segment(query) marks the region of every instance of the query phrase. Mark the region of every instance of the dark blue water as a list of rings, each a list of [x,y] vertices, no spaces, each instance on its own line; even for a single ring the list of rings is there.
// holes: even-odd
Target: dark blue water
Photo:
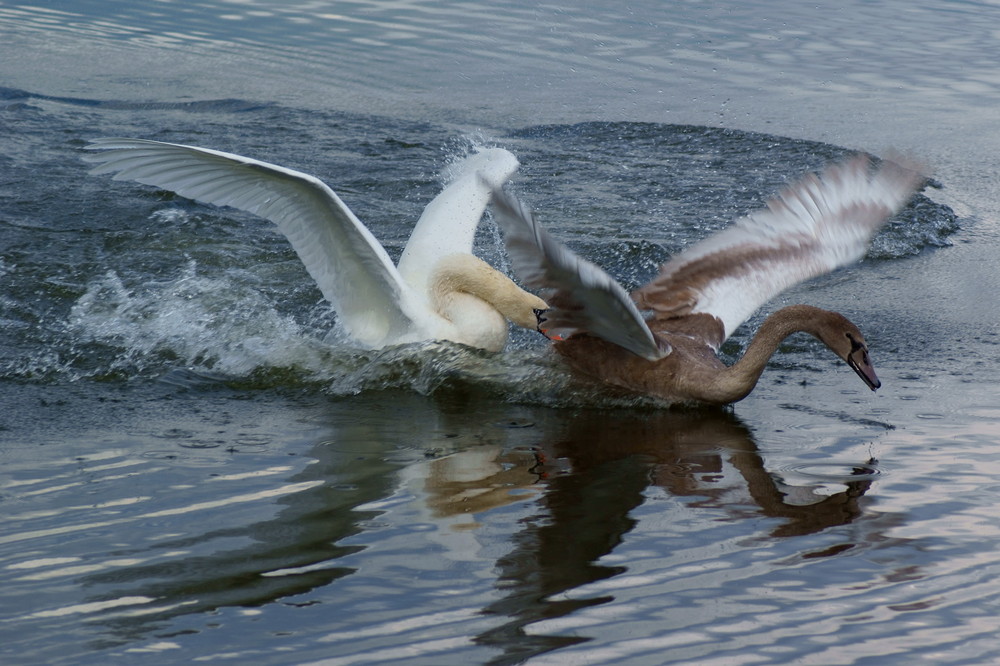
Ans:
[[[0,7],[0,491],[0,655],[6,663],[171,663],[201,659],[278,663],[898,663],[920,659],[946,663],[989,663],[997,657],[997,452],[995,205],[992,180],[995,39],[984,26],[997,10],[969,3],[844,5],[831,12],[797,5],[689,4],[571,9],[532,6],[214,3],[191,5],[68,2]],[[513,187],[571,247],[631,286],[647,280],[665,258],[751,209],[794,177],[851,151],[900,147],[929,162],[935,182],[882,232],[863,263],[797,288],[767,307],[803,301],[843,311],[864,330],[885,388],[873,395],[810,338],[788,340],[751,397],[728,411],[673,413],[575,381],[548,355],[543,339],[521,332],[499,356],[438,344],[362,352],[349,345],[287,242],[260,218],[192,203],[167,192],[88,175],[80,157],[86,139],[111,135],[178,141],[249,155],[318,175],[333,187],[396,257],[447,166],[479,145],[504,146],[523,163]],[[488,219],[476,250],[496,266],[507,266],[496,229]],[[723,350],[737,357],[761,314]]]

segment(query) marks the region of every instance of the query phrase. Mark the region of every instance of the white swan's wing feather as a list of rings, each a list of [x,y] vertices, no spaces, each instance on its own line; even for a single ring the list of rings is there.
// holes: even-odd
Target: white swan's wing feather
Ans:
[[[620,346],[644,358],[655,360],[669,354],[670,346],[656,340],[624,288],[599,267],[581,258],[556,240],[540,226],[532,212],[514,196],[497,189],[493,193],[494,210],[499,224],[503,228],[505,243],[514,271],[528,287],[546,291],[546,299],[551,309],[545,312],[545,333],[551,337],[567,337],[575,333],[585,332]]]
[[[84,158],[97,165],[91,173],[113,173],[116,180],[131,180],[176,192],[184,197],[221,206],[231,206],[272,220],[286,236],[325,297],[333,305],[347,331],[364,344],[379,346],[387,339],[404,334],[419,315],[409,288],[404,284],[383,247],[330,188],[311,175],[253,159],[210,149],[138,139],[105,138],[92,141],[86,149],[96,151]]]
[[[767,203],[767,207],[737,220],[732,226],[694,245],[663,265],[657,278],[632,294],[640,308],[652,310],[655,317],[666,325],[669,318],[698,313],[712,314],[723,322],[726,338],[762,304],[795,284],[861,259],[876,231],[903,206],[925,180],[916,169],[886,160],[873,172],[869,158],[860,156],[830,166],[818,176],[811,174],[793,184]]]
[[[471,254],[476,232],[493,188],[501,187],[516,171],[519,165],[515,156],[508,151],[500,148],[483,149],[451,167],[450,182],[427,206],[418,220],[398,263],[398,268],[405,281],[419,290],[427,287],[430,276],[438,260],[452,254]]]

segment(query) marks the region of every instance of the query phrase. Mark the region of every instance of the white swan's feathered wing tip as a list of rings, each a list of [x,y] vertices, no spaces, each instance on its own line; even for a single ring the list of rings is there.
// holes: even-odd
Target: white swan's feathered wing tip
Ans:
[[[492,189],[503,185],[518,170],[519,162],[513,154],[503,148],[490,148],[481,150],[452,165],[448,170],[449,183],[426,207],[417,222],[398,262],[399,271],[405,280],[418,291],[425,290],[438,260],[451,254],[472,254],[477,229],[487,206]]]
[[[138,139],[105,138],[93,140],[85,149],[95,151],[83,159],[96,164],[91,173],[113,173],[116,180],[131,180],[176,192],[181,196],[216,205],[235,207],[271,220],[286,236],[327,300],[335,307],[341,323],[360,343],[377,348],[411,332],[414,322],[422,316],[409,287],[402,280],[382,246],[331,189],[314,176],[250,158],[209,149]]]
[[[862,155],[831,165],[818,175],[808,174],[770,200],[765,208],[737,220],[732,226],[694,245],[665,264],[655,279],[633,294],[641,308],[653,310],[658,316],[667,317],[696,313],[711,313],[724,323],[726,338],[762,304],[795,284],[861,259],[875,233],[927,181],[915,163],[895,156],[873,168],[869,158]]]
[[[671,352],[668,344],[657,342],[632,301],[621,285],[599,267],[581,258],[556,240],[540,226],[532,212],[514,196],[495,188],[493,192],[494,213],[504,232],[504,240],[514,271],[528,287],[544,291],[551,309],[545,312],[541,328],[550,338],[557,339],[581,332],[588,333],[620,346],[644,358],[655,360]]]
[[[480,148],[469,156],[449,166],[445,173],[449,183],[454,182],[462,178],[472,177],[478,183],[481,177],[486,183],[490,189],[502,187],[516,172],[520,165],[514,154],[504,148]]]

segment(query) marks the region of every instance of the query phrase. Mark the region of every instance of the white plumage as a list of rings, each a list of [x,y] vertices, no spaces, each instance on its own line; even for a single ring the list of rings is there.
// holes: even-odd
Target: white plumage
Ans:
[[[85,160],[97,164],[92,174],[113,173],[116,180],[130,180],[169,190],[201,202],[238,208],[271,220],[288,239],[326,299],[333,305],[345,330],[360,343],[370,348],[429,339],[445,339],[496,350],[506,339],[506,321],[486,325],[475,312],[478,302],[467,307],[474,331],[460,330],[462,324],[443,317],[437,306],[432,279],[443,258],[471,254],[475,233],[493,188],[501,186],[519,166],[511,152],[498,148],[480,150],[456,166],[452,182],[428,205],[415,226],[397,268],[378,241],[331,188],[312,175],[242,156],[198,147],[138,139],[102,138],[90,142]],[[536,307],[545,303],[531,297]]]

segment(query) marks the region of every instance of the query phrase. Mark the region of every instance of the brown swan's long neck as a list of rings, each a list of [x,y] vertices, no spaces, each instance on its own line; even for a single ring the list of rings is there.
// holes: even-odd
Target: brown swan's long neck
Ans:
[[[734,402],[742,399],[753,390],[769,360],[784,339],[795,332],[807,332],[819,338],[819,328],[827,311],[804,305],[794,305],[779,310],[768,317],[761,326],[752,340],[743,356],[734,364],[720,373],[715,390],[719,392],[726,402]]]

